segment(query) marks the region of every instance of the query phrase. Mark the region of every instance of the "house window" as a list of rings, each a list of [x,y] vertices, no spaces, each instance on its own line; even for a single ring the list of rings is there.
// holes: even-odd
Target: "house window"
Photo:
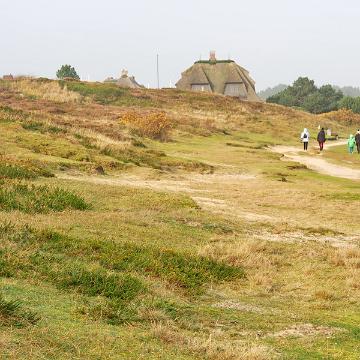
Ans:
[[[245,98],[247,97],[246,87],[245,87],[244,83],[227,83],[225,86],[224,95],[236,97]]]
[[[210,84],[191,84],[191,90],[194,91],[202,91],[211,92],[211,89]]]

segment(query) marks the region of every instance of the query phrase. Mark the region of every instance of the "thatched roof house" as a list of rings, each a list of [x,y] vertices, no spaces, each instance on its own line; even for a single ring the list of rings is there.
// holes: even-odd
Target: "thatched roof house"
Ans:
[[[212,92],[240,98],[241,99],[253,101],[261,101],[257,95],[255,89],[255,82],[250,76],[248,71],[234,62],[233,60],[217,60],[214,52],[211,52],[209,61],[198,61],[194,63],[194,65],[182,73],[181,79],[177,82],[176,87],[183,90],[204,91]]]
[[[128,76],[128,71],[126,70],[122,70],[121,77],[118,79],[113,78],[111,77],[106,79],[104,82],[108,82],[117,84],[119,87],[126,88],[143,88],[143,86],[137,83],[134,76]]]

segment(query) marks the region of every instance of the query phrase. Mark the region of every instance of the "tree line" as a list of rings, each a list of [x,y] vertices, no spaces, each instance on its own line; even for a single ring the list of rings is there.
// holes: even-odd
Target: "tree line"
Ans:
[[[265,99],[269,103],[274,103],[286,106],[298,108],[315,114],[324,113],[344,108],[351,110],[356,113],[360,113],[360,97],[355,97],[345,96],[341,90],[330,85],[324,85],[320,87],[316,86],[314,81],[306,77],[299,77],[292,85],[287,87],[283,90]]]

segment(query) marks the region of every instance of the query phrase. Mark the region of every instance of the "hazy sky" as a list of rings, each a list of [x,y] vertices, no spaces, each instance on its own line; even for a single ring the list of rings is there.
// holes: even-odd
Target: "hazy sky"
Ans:
[[[319,84],[327,83],[360,86],[360,0],[220,0],[98,0],[0,0],[0,75],[9,73],[53,77],[61,64],[68,63],[74,66],[82,77],[94,80],[102,80],[109,76],[117,77],[122,69],[126,68],[142,84],[156,86],[156,53],[160,56],[160,80],[163,87],[179,80],[180,73],[201,57],[206,60],[210,50],[215,49],[219,59],[230,57],[249,70],[257,85],[257,90],[280,83],[290,83],[299,76],[309,76]]]

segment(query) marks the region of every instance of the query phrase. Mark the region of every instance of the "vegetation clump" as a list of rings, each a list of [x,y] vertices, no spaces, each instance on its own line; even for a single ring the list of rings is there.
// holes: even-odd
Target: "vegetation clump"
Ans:
[[[60,286],[66,288],[75,288],[89,296],[99,296],[99,295],[122,302],[128,302],[133,300],[141,293],[145,291],[145,287],[140,280],[128,274],[108,274],[105,270],[101,269],[89,270],[77,263],[61,272],[61,279],[59,276]]]
[[[90,208],[90,205],[81,197],[67,190],[57,187],[53,188],[48,186],[39,186],[16,183],[3,186],[0,190],[0,211],[11,211],[16,210],[27,213],[47,213],[51,211],[60,212],[67,209],[86,210]]]
[[[33,325],[37,323],[40,319],[38,315],[31,311],[24,309],[22,303],[18,300],[6,300],[0,293],[0,325],[5,326],[23,327],[29,325]]]
[[[170,120],[167,116],[165,112],[156,112],[140,113],[132,111],[126,113],[121,117],[121,121],[127,125],[131,132],[142,137],[148,137],[152,139],[163,141],[169,140],[170,132],[172,128],[172,124]]]
[[[55,175],[44,167],[38,166],[34,164],[30,163],[23,162],[6,159],[0,157],[0,179],[24,179],[28,180],[30,179],[34,179],[40,176],[47,177],[52,177]]]
[[[105,256],[102,261],[111,266],[111,268],[118,270],[123,270],[127,269],[135,271],[139,271],[159,277],[187,290],[192,293],[198,293],[203,291],[202,286],[208,282],[227,281],[234,279],[238,277],[240,278],[244,277],[244,271],[240,268],[217,262],[204,257],[196,257],[180,254],[170,250],[161,250],[130,245],[126,245],[119,248],[113,256],[109,257]]]

